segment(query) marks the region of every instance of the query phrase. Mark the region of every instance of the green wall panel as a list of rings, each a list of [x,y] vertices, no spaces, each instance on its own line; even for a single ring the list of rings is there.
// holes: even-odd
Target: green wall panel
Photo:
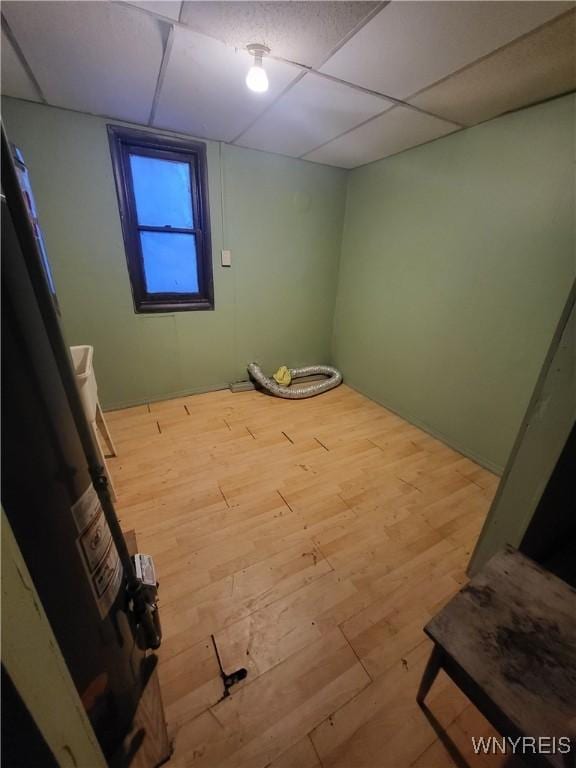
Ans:
[[[255,359],[266,368],[332,361],[341,367],[348,383],[493,469],[503,468],[575,273],[574,230],[574,96],[565,97],[469,129],[350,172],[214,142],[207,142],[216,311],[154,316],[136,315],[133,310],[104,119],[5,98],[3,114],[10,138],[21,146],[28,161],[60,297],[68,342],[93,344],[102,402],[111,407],[218,387],[245,376],[245,364]],[[218,258],[223,247],[232,249],[233,267],[221,268]]]
[[[350,172],[334,330],[334,358],[350,384],[488,466],[503,468],[570,288],[575,269],[574,234],[574,99],[573,95],[503,117]]]
[[[246,360],[269,360],[273,369],[284,363],[294,366],[305,365],[310,361],[328,358],[324,350],[330,349],[338,264],[333,255],[340,252],[344,201],[341,188],[324,166],[307,165],[304,184],[301,165],[288,158],[224,145],[226,236],[235,246],[235,258],[241,267],[236,273],[237,325],[237,363]],[[253,259],[253,253],[263,254],[261,259]]]
[[[10,139],[21,147],[28,164],[62,308],[64,328],[69,344],[93,344],[101,402],[107,408],[219,387],[246,376],[246,364],[256,358],[267,370],[282,364],[294,365],[329,362],[333,314],[346,186],[346,171],[211,142],[207,144],[216,310],[155,315],[137,315],[133,310],[106,128],[108,120],[13,99],[3,99],[3,116]],[[221,248],[232,249],[232,268],[220,267]]]

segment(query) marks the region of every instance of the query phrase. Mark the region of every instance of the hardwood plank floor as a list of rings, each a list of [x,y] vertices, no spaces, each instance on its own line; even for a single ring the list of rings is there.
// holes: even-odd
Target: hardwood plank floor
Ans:
[[[119,453],[109,464],[119,496],[117,505],[123,530],[136,529],[140,550],[153,554],[160,578],[161,615],[164,632],[159,671],[174,753],[169,766],[272,768],[429,768],[458,765],[458,755],[447,749],[415,701],[416,688],[430,647],[421,627],[465,582],[465,568],[499,479],[414,426],[343,385],[319,397],[302,401],[286,401],[255,392],[214,392],[106,414]],[[504,758],[473,754],[471,737],[492,734],[490,727],[448,679],[441,675],[429,696],[429,708],[470,766],[500,766]],[[210,635],[214,633],[226,671],[246,666],[249,675],[225,700]]]

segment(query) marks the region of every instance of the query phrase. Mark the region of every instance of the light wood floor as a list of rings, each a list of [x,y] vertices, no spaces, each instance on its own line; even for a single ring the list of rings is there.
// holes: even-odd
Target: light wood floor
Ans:
[[[256,393],[216,392],[106,414],[120,456],[109,463],[119,493],[118,510],[124,530],[135,528],[140,550],[153,554],[159,574],[164,641],[160,650],[160,674],[174,754],[169,766],[272,768],[445,768],[456,764],[415,702],[416,687],[431,646],[421,627],[465,581],[465,568],[497,484],[498,478],[408,423],[344,385],[318,398],[289,402]],[[497,765],[498,759],[473,755],[471,737],[493,733],[488,725],[450,681],[441,675],[429,696],[429,708],[471,766]],[[225,701],[210,637],[214,633],[227,672],[245,666],[249,675]]]

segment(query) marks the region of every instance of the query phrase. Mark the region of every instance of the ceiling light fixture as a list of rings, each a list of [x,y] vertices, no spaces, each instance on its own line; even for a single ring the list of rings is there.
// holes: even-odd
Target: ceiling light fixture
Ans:
[[[256,44],[251,44],[247,46],[248,52],[254,56],[254,63],[248,72],[246,79],[246,84],[249,89],[257,93],[263,93],[268,90],[269,84],[267,75],[262,63],[263,56],[270,53],[270,49],[264,45]]]

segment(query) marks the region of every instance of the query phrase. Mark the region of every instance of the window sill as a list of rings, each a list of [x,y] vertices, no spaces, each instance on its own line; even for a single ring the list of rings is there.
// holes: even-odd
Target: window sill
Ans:
[[[214,303],[206,299],[198,299],[198,300],[183,302],[156,302],[148,302],[144,301],[139,303],[135,308],[135,312],[138,314],[168,313],[188,311],[209,311],[214,310]]]

